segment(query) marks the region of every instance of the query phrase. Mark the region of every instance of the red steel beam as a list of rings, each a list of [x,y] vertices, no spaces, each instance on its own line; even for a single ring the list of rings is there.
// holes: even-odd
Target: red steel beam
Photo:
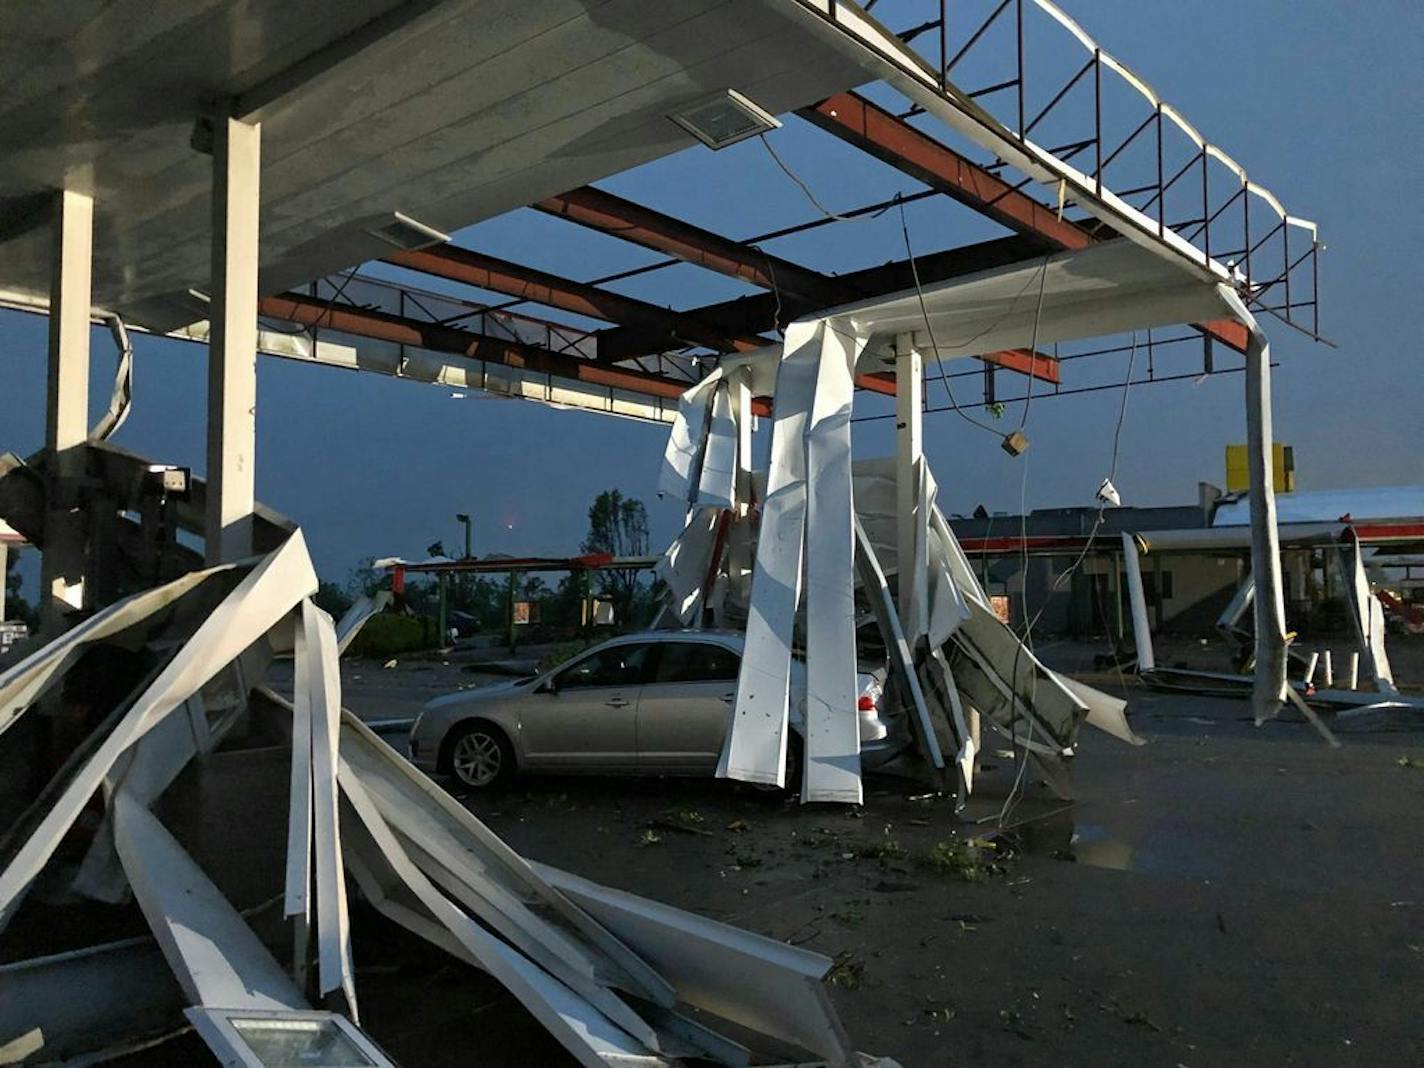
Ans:
[[[843,91],[797,113],[803,118],[907,174],[1021,234],[1033,234],[1063,249],[1083,249],[1101,238],[1024,193],[996,175],[856,93]],[[1247,328],[1231,319],[1194,324],[1201,332],[1234,349],[1245,352]]]
[[[666,339],[665,349],[690,344],[703,345],[721,352],[749,351],[772,343],[754,335],[730,335],[687,315],[582,283],[456,246],[444,245],[427,249],[402,251],[384,258],[390,264],[608,322],[638,326],[655,332]]]
[[[635,370],[601,364],[528,345],[375,310],[347,305],[290,292],[260,300],[259,314],[309,327],[315,327],[538,372],[593,385],[617,389],[648,396],[676,401],[691,384],[687,381],[669,378]],[[771,414],[771,405],[762,398],[753,401],[753,411],[762,416]]]
[[[974,272],[1004,266],[1045,253],[1050,246],[1039,240],[1016,235],[916,257],[916,270],[923,286]],[[783,297],[779,302],[775,293],[761,293],[687,310],[687,314],[727,332],[762,333],[832,305]],[[851,294],[833,303],[891,293],[913,288],[915,275],[907,261],[901,260],[848,273],[837,278]],[[607,358],[618,359],[657,353],[657,339],[636,328],[612,328],[596,333],[601,352],[607,349]]]
[[[777,328],[778,311],[783,321],[819,311],[829,306],[906,289],[914,284],[916,270],[923,285],[972,272],[1019,261],[1042,251],[1042,243],[1011,237],[917,258],[915,272],[906,261],[897,261],[834,278],[826,277],[825,281],[839,288],[828,303],[767,294],[702,307],[686,312],[701,322],[729,331],[759,331]],[[662,339],[658,333],[633,327],[620,327],[597,333],[600,360],[614,361],[658,352]],[[1057,358],[1041,353],[1034,356],[1022,349],[981,354],[978,359],[1055,385],[1062,382]]]
[[[981,355],[977,357],[986,363],[1012,370],[1055,385],[1061,384],[1060,362],[1057,358],[1041,353],[1035,354],[1025,349],[1014,349]],[[896,379],[893,372],[872,372],[857,376],[855,382],[858,387],[893,397],[896,392]]]
[[[838,286],[833,278],[593,187],[584,186],[534,204],[533,208],[707,269],[770,290],[779,290],[782,294],[825,305],[835,303]]]

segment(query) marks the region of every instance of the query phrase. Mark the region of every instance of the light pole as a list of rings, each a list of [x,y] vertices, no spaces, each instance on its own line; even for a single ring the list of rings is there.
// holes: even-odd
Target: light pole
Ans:
[[[472,527],[471,518],[468,514],[458,513],[455,517],[458,521],[464,525],[465,538],[464,559],[470,559],[472,555],[472,540],[471,531]]]
[[[468,560],[472,558],[472,523],[470,515],[465,513],[457,513],[455,517],[457,521],[463,524],[465,541],[463,559]],[[463,601],[463,611],[470,611],[469,597],[471,589],[470,575],[466,574],[460,578],[459,590]]]

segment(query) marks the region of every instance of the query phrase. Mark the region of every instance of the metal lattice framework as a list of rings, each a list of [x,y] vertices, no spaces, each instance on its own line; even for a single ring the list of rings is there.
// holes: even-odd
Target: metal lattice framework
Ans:
[[[822,32],[838,34],[886,68],[886,80],[861,92],[841,92],[797,113],[799,118],[888,165],[924,187],[831,216],[825,214],[745,238],[727,237],[595,187],[583,186],[530,205],[543,214],[665,256],[653,263],[587,280],[567,278],[453,245],[392,254],[385,262],[450,284],[505,295],[504,303],[482,304],[363,275],[336,276],[264,302],[265,313],[297,323],[315,338],[322,331],[467,355],[663,398],[699,378],[721,355],[772,345],[787,322],[828,308],[1125,235],[1186,259],[1232,285],[1251,306],[1319,339],[1318,236],[1314,223],[1288,214],[1280,201],[1049,0],[1001,0],[972,20],[949,0],[871,0],[862,8],[842,0],[788,0]],[[948,197],[1012,231],[1012,236],[834,275],[767,251],[776,240],[934,197]],[[1018,350],[980,354],[980,369],[947,376],[984,375],[984,404],[1011,402],[1029,394],[1069,395],[1106,387],[1063,379],[1067,363],[1122,351],[1111,346],[1066,354]],[[1239,371],[1216,363],[1215,345],[1244,352],[1245,329],[1231,321],[1194,324],[1195,334],[1146,340],[1147,384]],[[686,263],[761,289],[762,293],[708,305],[674,310],[614,292],[609,284]],[[1157,371],[1156,351],[1182,352],[1192,336],[1202,341],[1201,363]],[[528,313],[521,306],[549,309],[609,324],[585,330]],[[865,373],[856,380],[861,388],[893,396],[894,375]],[[995,381],[1006,370],[1030,380],[1022,395],[1005,396]],[[893,17],[907,26],[895,33],[876,20]]]

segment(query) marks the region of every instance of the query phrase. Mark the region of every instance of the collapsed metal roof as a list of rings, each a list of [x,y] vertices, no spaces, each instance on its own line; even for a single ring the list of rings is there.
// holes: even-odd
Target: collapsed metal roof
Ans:
[[[265,350],[282,355],[643,418],[670,419],[666,405],[720,355],[776,343],[779,329],[800,315],[1119,236],[1238,289],[1249,306],[1318,333],[1315,226],[1287,213],[1280,201],[1049,0],[1005,0],[988,14],[948,0],[704,0],[654,9],[618,0],[514,4],[367,2],[338,5],[210,4],[173,16],[135,2],[115,4],[91,21],[77,8],[0,16],[0,59],[17,72],[0,122],[0,137],[23,148],[0,163],[0,286],[11,306],[44,301],[49,255],[46,210],[52,188],[88,184],[100,205],[95,237],[95,304],[164,331],[201,319],[208,267],[210,163],[201,153],[203,114],[214,97],[235,97],[239,113],[263,122],[261,312],[296,327],[267,333]],[[883,162],[900,193],[799,219],[760,235],[727,235],[687,221],[699,189],[678,189],[678,211],[658,210],[590,184],[697,144],[670,115],[727,88]],[[375,234],[399,211],[434,229],[452,232],[524,205],[588,232],[667,257],[591,281],[578,265],[542,271],[460,243],[395,252]],[[921,201],[961,204],[1008,235],[838,271],[776,251],[799,234]],[[629,295],[624,283],[681,263],[761,291],[711,305],[671,308]],[[1059,388],[1065,384],[1056,354],[986,350],[986,401],[997,368]],[[1201,323],[1191,336],[1209,339],[1192,373],[1216,373],[1212,343],[1241,350],[1246,337],[1234,323]],[[323,276],[384,257],[378,276]],[[424,275],[439,292],[421,291],[392,267]],[[869,373],[857,385],[889,394],[890,381]],[[818,177],[788,172],[811,196]]]

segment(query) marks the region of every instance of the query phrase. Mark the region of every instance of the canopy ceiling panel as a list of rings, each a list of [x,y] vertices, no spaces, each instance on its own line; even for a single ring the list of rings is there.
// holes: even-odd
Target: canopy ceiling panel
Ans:
[[[1124,238],[1075,251],[1065,252],[833,310],[822,314],[851,324],[856,334],[871,338],[866,357],[887,355],[897,334],[912,334],[926,357],[950,358],[1007,348],[1051,344],[1221,316],[1224,310],[1220,287],[1189,266],[1165,258]]]
[[[199,318],[185,292],[208,287],[210,159],[190,147],[195,118],[210,100],[229,94],[263,123],[261,291],[269,294],[378,256],[390,248],[364,231],[400,211],[448,232],[696,144],[666,114],[718,90],[735,87],[772,113],[784,113],[871,79],[860,65],[813,41],[783,14],[753,0],[690,0],[666,5],[627,0],[473,0],[396,4],[375,0],[157,4],[145,0],[0,8],[0,70],[7,71],[0,109],[0,144],[25,146],[0,156],[0,287],[38,293],[48,287],[47,193],[66,183],[96,195],[94,302],[163,330]]]

